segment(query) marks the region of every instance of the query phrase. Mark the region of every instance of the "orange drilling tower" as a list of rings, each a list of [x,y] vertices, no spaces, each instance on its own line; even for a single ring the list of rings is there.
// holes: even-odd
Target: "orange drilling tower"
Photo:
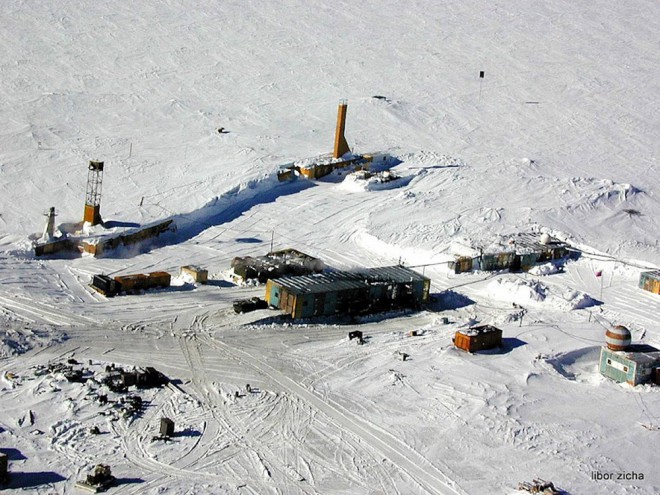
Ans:
[[[83,222],[88,222],[92,225],[103,223],[100,215],[100,204],[104,163],[100,161],[90,161],[89,164],[85,206]]]

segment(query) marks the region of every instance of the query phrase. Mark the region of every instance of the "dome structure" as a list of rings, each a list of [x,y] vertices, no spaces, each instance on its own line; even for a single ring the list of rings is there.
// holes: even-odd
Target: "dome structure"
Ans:
[[[631,333],[626,327],[621,325],[617,325],[611,329],[608,329],[606,333],[606,342],[607,346],[610,350],[617,351],[621,351],[625,350],[630,346],[631,342]]]
[[[547,245],[551,243],[552,242],[552,238],[549,234],[545,233],[543,233],[540,238],[540,243],[544,245]]]

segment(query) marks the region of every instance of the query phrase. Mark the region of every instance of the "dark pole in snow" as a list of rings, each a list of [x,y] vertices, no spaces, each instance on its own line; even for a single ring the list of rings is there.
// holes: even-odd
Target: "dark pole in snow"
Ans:
[[[484,71],[480,71],[479,75],[480,81],[479,102],[481,98],[482,88],[482,84],[485,74],[485,72]]]
[[[270,251],[272,254],[273,250],[273,246],[274,234],[274,229],[271,233]]]

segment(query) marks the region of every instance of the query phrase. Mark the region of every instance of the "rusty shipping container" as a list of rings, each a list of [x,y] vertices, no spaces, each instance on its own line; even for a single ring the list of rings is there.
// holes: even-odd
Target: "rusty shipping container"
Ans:
[[[132,275],[119,276],[115,277],[115,281],[119,284],[119,290],[129,292],[129,291],[138,290],[146,287],[147,283],[147,275],[143,274],[134,274]]]
[[[471,353],[482,350],[491,349],[502,345],[502,330],[490,325],[484,325],[482,326],[472,327],[468,329],[457,331],[454,337],[454,345],[458,348]]]
[[[171,275],[167,272],[161,271],[156,272],[152,272],[148,274],[147,288],[165,287],[169,287],[171,280]]]

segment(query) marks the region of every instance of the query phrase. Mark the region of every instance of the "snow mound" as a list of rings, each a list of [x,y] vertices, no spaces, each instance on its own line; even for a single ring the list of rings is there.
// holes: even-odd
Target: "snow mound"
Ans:
[[[574,196],[576,192],[580,198],[579,202],[575,205],[567,207],[569,211],[573,209],[593,209],[603,205],[614,207],[629,200],[642,191],[628,183],[618,183],[608,179],[584,178],[571,178],[562,193],[565,194],[569,193]]]
[[[409,183],[413,176],[400,177],[388,171],[379,172],[373,174],[366,171],[357,171],[347,175],[338,188],[348,191],[359,192],[395,189],[401,187]]]
[[[44,347],[57,342],[61,342],[67,339],[63,331],[52,328],[44,328],[34,329],[27,326],[5,321],[0,323],[0,358],[22,354],[36,347]]]
[[[487,290],[489,296],[495,299],[512,302],[524,306],[542,306],[547,309],[566,310],[582,309],[594,305],[595,301],[586,293],[568,288],[550,287],[538,281],[528,280],[512,277],[503,277],[495,280],[489,284]]]
[[[528,273],[535,276],[545,276],[553,274],[559,273],[559,268],[553,263],[544,263],[546,264],[537,265],[531,268]]]
[[[465,165],[460,159],[446,155],[441,153],[424,151],[416,151],[418,152],[406,153],[396,157],[408,166],[412,165],[425,168],[438,167],[460,167]]]

